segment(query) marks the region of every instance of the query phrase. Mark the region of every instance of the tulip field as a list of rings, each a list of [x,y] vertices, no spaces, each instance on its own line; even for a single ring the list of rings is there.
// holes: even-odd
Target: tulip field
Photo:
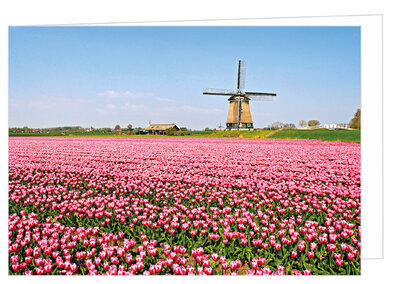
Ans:
[[[28,275],[283,275],[360,274],[361,229],[360,178],[360,143],[310,140],[201,138],[43,137],[9,137],[9,214],[8,227],[9,275]]]

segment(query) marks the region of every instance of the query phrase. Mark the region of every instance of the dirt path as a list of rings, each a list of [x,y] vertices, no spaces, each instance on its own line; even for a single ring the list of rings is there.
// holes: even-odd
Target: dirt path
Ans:
[[[279,128],[279,129],[272,131],[266,135],[265,134],[264,138],[268,138],[274,134],[278,132],[283,130],[285,128]]]

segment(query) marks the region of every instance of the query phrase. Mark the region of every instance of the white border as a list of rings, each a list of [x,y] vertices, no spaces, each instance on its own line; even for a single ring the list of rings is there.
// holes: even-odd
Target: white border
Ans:
[[[393,212],[398,206],[397,160],[398,154],[396,142],[397,135],[386,130],[389,126],[396,127],[399,98],[393,94],[399,94],[398,79],[398,59],[399,41],[397,37],[398,17],[396,7],[385,1],[371,3],[362,1],[280,1],[271,5],[265,1],[261,4],[254,1],[247,1],[235,7],[232,1],[215,1],[205,0],[198,3],[179,3],[175,0],[169,1],[147,1],[140,4],[130,2],[127,7],[122,1],[113,1],[113,6],[104,5],[104,1],[86,2],[72,0],[68,1],[30,1],[6,2],[8,6],[2,8],[0,20],[2,24],[1,29],[2,46],[1,44],[2,76],[1,84],[2,90],[0,115],[3,133],[1,157],[2,180],[3,188],[7,181],[8,142],[6,130],[8,126],[7,119],[7,65],[8,52],[7,47],[8,25],[19,25],[102,22],[116,22],[182,19],[229,18],[246,18],[278,16],[337,15],[375,14],[384,12],[385,16],[385,99],[384,103],[385,131],[385,188],[393,189],[385,192],[385,219],[389,220],[385,230],[393,234],[386,233],[385,259],[362,261],[362,277],[307,277],[303,278],[283,277],[266,279],[262,277],[252,278],[252,281],[276,281],[285,282],[293,280],[298,281],[342,281],[363,282],[367,280],[376,281],[381,281],[391,276],[395,276],[398,264],[397,257],[398,249],[396,229],[391,224],[397,221],[398,213]],[[3,230],[1,236],[1,246],[3,250],[0,258],[1,262],[2,280],[21,281],[26,278],[13,278],[7,277],[7,271],[3,270],[8,260],[6,245],[8,238]],[[245,280],[241,278],[200,278],[190,278],[190,281],[205,281],[213,280],[234,282]],[[135,281],[151,281],[155,280],[170,281],[188,281],[188,278],[153,278],[135,278]],[[57,278],[33,278],[28,281],[58,280],[56,281],[79,281],[89,279],[81,277],[63,279]],[[378,211],[375,206],[368,208],[363,201],[363,220],[367,210],[373,212]],[[381,172],[379,165],[370,164],[369,167]],[[2,217],[7,216],[7,208],[3,205]],[[6,190],[2,190],[3,200],[7,200]],[[309,25],[314,25],[316,18],[309,20]],[[363,227],[363,241],[367,238]],[[133,280],[118,278],[118,281]],[[363,106],[367,103],[363,97]],[[382,151],[375,146],[375,151]],[[391,241],[392,246],[387,250]],[[340,18],[343,24],[344,18]],[[100,281],[111,279],[105,278]]]

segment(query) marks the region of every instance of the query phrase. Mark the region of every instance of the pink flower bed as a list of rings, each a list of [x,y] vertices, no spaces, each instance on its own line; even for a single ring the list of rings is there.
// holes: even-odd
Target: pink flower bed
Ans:
[[[91,274],[147,275],[154,274],[202,275],[225,274],[281,275],[286,274],[360,274],[360,145],[353,143],[299,140],[160,138],[26,138],[16,137],[9,140],[9,274]]]

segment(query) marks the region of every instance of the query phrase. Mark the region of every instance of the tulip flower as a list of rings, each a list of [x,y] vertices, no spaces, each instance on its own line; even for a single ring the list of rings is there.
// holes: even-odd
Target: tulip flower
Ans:
[[[350,252],[347,254],[347,256],[349,260],[353,260],[355,258],[355,254]]]
[[[312,242],[311,244],[310,242],[310,248],[312,251],[316,249],[317,246],[316,243]]]
[[[308,257],[310,258],[314,258],[315,254],[313,251],[308,251],[306,252]]]
[[[214,261],[218,261],[219,257],[220,256],[216,253],[213,253],[211,256],[211,257],[213,260]]]
[[[311,275],[311,271],[308,269],[307,269],[303,271],[303,275]]]

